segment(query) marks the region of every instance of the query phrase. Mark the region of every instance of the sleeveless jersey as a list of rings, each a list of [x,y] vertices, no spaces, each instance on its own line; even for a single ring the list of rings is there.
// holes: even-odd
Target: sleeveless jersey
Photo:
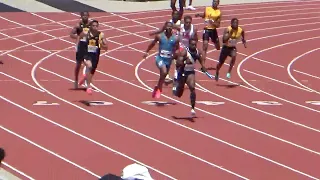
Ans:
[[[226,43],[223,44],[226,46],[231,47],[235,47],[240,40],[240,39],[242,35],[243,29],[239,27],[238,26],[238,30],[234,32]],[[229,32],[230,32],[232,28],[233,27],[229,26],[227,27],[228,31]]]
[[[181,21],[179,19],[175,24],[172,19],[168,21],[174,24],[174,25],[179,26],[181,25]],[[173,31],[173,34],[178,35],[179,32],[175,29],[171,30]]]
[[[189,48],[187,47],[186,46],[187,56],[190,60],[193,63],[191,64],[185,64],[184,69],[184,71],[194,71],[195,67],[196,60],[199,60],[200,58],[200,56],[197,48],[195,52],[191,52]]]
[[[186,29],[185,31],[184,24],[181,24],[179,35],[179,38],[181,43],[184,47],[188,47],[189,43],[189,39],[194,35],[194,28],[193,24],[191,24],[191,28],[187,31]]]
[[[216,28],[212,25],[211,24],[209,21],[210,20],[215,21],[221,16],[221,12],[220,9],[214,9],[211,7],[206,7],[205,10],[205,19],[204,17],[206,26],[205,28],[208,29],[214,29]]]
[[[176,42],[176,37],[173,35],[168,39],[164,33],[162,33],[160,34],[159,47],[159,56],[163,58],[170,59],[172,58],[173,52],[175,48]]]
[[[79,29],[78,27],[77,32],[78,36],[82,31],[84,34],[87,34],[89,30],[90,27],[89,24],[86,24],[81,21],[79,23]],[[81,39],[80,40],[80,41],[85,42],[86,42],[86,37],[85,37]]]
[[[88,32],[87,37],[87,41],[88,45],[87,52],[92,53],[98,53],[100,49],[100,42],[102,41],[103,33],[99,31],[98,32],[97,34],[93,36],[90,32]]]

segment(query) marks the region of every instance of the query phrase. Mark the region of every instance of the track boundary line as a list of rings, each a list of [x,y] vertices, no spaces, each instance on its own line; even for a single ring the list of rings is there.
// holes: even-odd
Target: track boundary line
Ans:
[[[316,49],[311,50],[300,55],[294,58],[287,66],[287,72],[291,79],[296,83],[302,87],[307,89],[311,91],[312,92],[317,93],[315,94],[320,94],[320,92],[313,89],[304,85],[297,80],[292,74],[291,71],[291,67],[293,64],[294,63],[302,57],[311,53],[315,51],[316,51],[320,50],[320,48],[316,48]]]

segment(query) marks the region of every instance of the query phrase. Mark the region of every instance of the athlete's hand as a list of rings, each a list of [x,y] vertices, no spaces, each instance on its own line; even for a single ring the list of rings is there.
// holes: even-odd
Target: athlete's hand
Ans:
[[[203,73],[207,72],[207,70],[204,66],[202,68],[201,66],[201,70]]]
[[[246,40],[242,40],[242,42],[245,48],[247,48]]]
[[[149,54],[150,53],[145,53],[143,56],[144,59],[146,59]]]

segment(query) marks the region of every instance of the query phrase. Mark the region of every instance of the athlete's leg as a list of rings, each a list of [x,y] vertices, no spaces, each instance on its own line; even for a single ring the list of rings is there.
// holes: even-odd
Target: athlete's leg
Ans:
[[[212,29],[211,37],[210,37],[215,46],[216,49],[219,50],[220,50],[220,42],[218,34],[216,29],[214,29],[213,31]]]
[[[176,4],[176,0],[171,0],[171,8],[173,12],[176,11],[177,11],[175,4]]]
[[[98,65],[99,61],[99,59],[100,53],[98,52],[99,53],[91,54],[91,58],[92,68],[91,67],[90,71],[88,71],[87,83],[88,83],[87,93],[90,94],[92,93],[92,89],[91,86],[92,80]]]
[[[203,39],[202,37],[203,41],[203,48],[204,56],[204,60],[206,59],[206,55],[207,53],[208,47],[210,36],[210,31],[206,30],[204,30],[203,35]],[[205,65],[205,62],[204,63]]]
[[[227,78],[231,78],[231,72],[236,60],[237,51],[235,47],[234,49],[232,49],[230,53],[231,59],[227,75]]]
[[[186,84],[187,84],[190,91],[190,97],[191,111],[192,115],[195,115],[195,111],[194,111],[196,100],[195,84],[195,72],[189,72],[187,77],[186,78]]]
[[[186,79],[183,73],[183,72],[180,71],[179,73],[178,71],[177,80],[174,85],[173,94],[178,97],[180,98],[183,95],[185,83],[186,83]]]
[[[159,74],[160,76],[157,84],[154,89],[152,96],[153,97],[160,98],[160,97],[162,90],[163,83],[165,82],[166,75],[168,74],[166,60],[158,56],[156,56],[156,64],[159,70]]]
[[[78,82],[79,74],[81,67],[82,64],[84,60],[84,54],[81,52],[76,52],[76,65],[74,71],[75,81],[74,85],[75,87],[73,88],[77,89],[78,87]]]
[[[216,66],[216,70],[215,79],[217,82],[219,78],[219,72],[221,68],[229,54],[229,50],[228,47],[224,46],[223,48],[222,46],[222,49],[220,53],[219,60],[219,61]]]

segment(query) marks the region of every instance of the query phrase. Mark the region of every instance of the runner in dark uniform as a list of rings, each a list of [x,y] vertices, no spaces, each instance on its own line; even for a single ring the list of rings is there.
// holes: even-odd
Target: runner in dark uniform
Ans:
[[[87,93],[90,94],[92,93],[91,82],[92,82],[92,78],[95,72],[99,62],[100,52],[100,51],[102,47],[105,51],[108,48],[106,38],[105,40],[104,33],[99,31],[98,30],[99,22],[96,20],[92,20],[90,23],[90,28],[87,34],[86,35],[83,31],[80,35],[81,39],[85,37],[87,40],[86,44],[87,42],[86,52],[84,56],[84,58],[86,62],[86,73],[84,77],[79,83],[79,86],[83,84],[86,79],[87,82]]]
[[[84,61],[84,57],[87,50],[87,42],[86,37],[80,39],[79,36],[82,32],[86,34],[88,33],[90,27],[89,25],[90,23],[88,19],[89,17],[89,13],[87,12],[81,12],[80,15],[81,15],[81,19],[79,23],[73,28],[70,34],[70,37],[77,40],[76,53],[76,65],[74,74],[75,76],[75,88],[78,88],[78,78],[81,66],[81,65]],[[82,79],[84,78],[83,76]]]
[[[185,83],[188,86],[190,91],[191,111],[192,116],[196,115],[195,114],[195,109],[194,111],[196,99],[195,86],[195,64],[197,59],[202,67],[202,71],[206,73],[206,69],[204,66],[204,57],[202,53],[197,48],[197,40],[193,39],[189,39],[189,46],[182,50],[178,56],[176,65],[178,73],[177,80],[174,85],[173,92],[175,96],[180,97],[183,95]]]

